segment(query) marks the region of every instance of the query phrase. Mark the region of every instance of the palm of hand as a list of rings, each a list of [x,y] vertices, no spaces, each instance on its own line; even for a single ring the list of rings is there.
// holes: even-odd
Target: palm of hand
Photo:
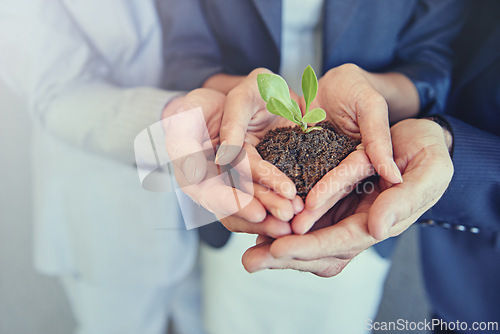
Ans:
[[[262,101],[262,105],[253,115],[248,125],[246,136],[246,140],[254,146],[256,146],[264,137],[268,132],[277,128],[282,127],[296,126],[295,123],[284,118],[270,113],[266,108],[264,100]],[[295,92],[291,91],[290,93],[293,99],[297,101],[299,100],[298,96]]]

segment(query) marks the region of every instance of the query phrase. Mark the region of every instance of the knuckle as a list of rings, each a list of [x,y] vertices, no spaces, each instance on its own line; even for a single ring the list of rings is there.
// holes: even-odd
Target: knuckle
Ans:
[[[366,111],[369,111],[372,116],[375,111],[379,115],[382,111],[384,114],[388,112],[388,106],[387,102],[383,96],[381,95],[374,89],[370,85],[366,84],[359,88],[357,96],[357,104],[356,113],[358,118],[363,117]]]
[[[387,108],[387,103],[386,99],[375,90],[374,89],[370,89],[367,93],[368,94],[370,99],[373,104],[373,105],[381,107]]]
[[[246,90],[241,88],[241,85],[237,85],[237,86],[230,90],[227,95],[226,97],[227,101],[230,101],[235,100],[235,101],[245,94]]]
[[[237,122],[234,122],[230,120],[227,120],[222,123],[219,131],[220,131],[221,140],[227,140],[228,135],[229,136],[233,137],[234,136],[244,134],[246,131],[245,127]]]
[[[357,71],[361,68],[357,65],[353,63],[346,63],[339,66],[339,70],[345,71],[351,73],[349,72]]]
[[[316,246],[315,248],[319,250],[319,253],[325,255],[329,255],[329,242],[326,242],[321,238],[314,234],[310,234],[313,239]]]
[[[355,233],[348,225],[344,225],[346,226],[340,230],[337,236],[337,244],[341,245],[344,249],[345,250],[341,253],[344,254],[348,254],[353,253],[356,251],[352,248],[353,246],[353,240],[357,240],[358,236],[358,233]],[[336,256],[339,254],[331,254]]]
[[[226,133],[230,131],[233,127],[233,125],[231,121],[229,120],[224,120],[221,125],[219,131],[222,133]]]
[[[262,67],[260,67],[255,69],[250,72],[249,76],[255,76],[261,73],[272,73],[269,69]]]

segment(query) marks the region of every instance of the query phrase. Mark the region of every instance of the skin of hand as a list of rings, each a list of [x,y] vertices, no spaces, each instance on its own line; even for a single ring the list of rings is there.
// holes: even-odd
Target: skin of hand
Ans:
[[[418,219],[421,215],[436,203],[447,188],[453,174],[453,167],[443,129],[435,122],[423,119],[410,119],[399,122],[391,128],[395,160],[403,175],[404,183],[392,184],[381,178],[375,180],[369,179],[371,186],[370,191],[360,192],[355,191],[351,193],[335,206],[317,222],[312,231],[304,235],[288,235],[274,240],[266,236],[259,236],[257,240],[258,244],[245,252],[242,261],[247,271],[253,272],[265,269],[292,269],[310,272],[323,277],[331,277],[339,274],[352,258],[369,247],[389,237],[399,235]]]
[[[254,195],[266,208],[277,219],[288,224],[288,230],[291,234],[288,222],[296,214],[303,209],[303,202],[296,194],[296,189],[294,184],[286,175],[273,165],[266,161],[262,160],[255,147],[268,131],[279,127],[294,126],[294,123],[276,115],[271,114],[266,108],[266,104],[262,99],[259,92],[257,82],[257,75],[261,73],[273,73],[263,68],[254,69],[246,78],[237,77],[228,81],[231,85],[236,82],[236,86],[229,90],[226,99],[220,129],[220,138],[221,144],[217,152],[216,163],[222,166],[229,164],[236,159],[243,149],[249,158],[254,184]],[[224,223],[229,230],[243,232],[255,231],[255,226],[249,225],[243,221],[236,223]],[[208,79],[204,86],[223,87],[223,91],[228,90],[227,84],[221,81],[228,79],[228,75],[217,75],[215,79]],[[298,96],[291,90],[291,97],[298,101]]]
[[[319,92],[315,104],[324,108],[327,112],[327,117],[343,132],[359,139],[363,133],[363,144],[368,156],[357,151],[350,155],[340,166],[329,173],[311,192],[306,201],[307,210],[297,211],[300,206],[299,199],[294,199],[295,187],[291,180],[273,166],[260,158],[254,147],[268,131],[277,127],[295,124],[268,112],[258,92],[256,78],[259,73],[270,73],[265,69],[255,69],[246,78],[217,75],[207,81],[205,85],[228,91],[220,134],[222,143],[217,154],[216,162],[221,165],[229,164],[239,154],[239,147],[245,147],[255,166],[253,176],[255,181],[274,191],[282,197],[295,200],[296,205],[281,206],[282,201],[268,201],[263,197],[258,197],[275,217],[284,221],[291,219],[294,214],[301,213],[292,220],[292,229],[294,233],[302,234],[307,232],[315,222],[346,194],[350,187],[373,173],[372,162],[382,177],[394,183],[401,182],[401,175],[392,158],[392,150],[388,119],[388,102],[399,112],[409,112],[414,109],[418,110],[418,95],[412,83],[404,76],[397,74],[371,74],[353,64],[345,64],[329,71],[319,82]],[[416,103],[406,103],[414,106],[408,110],[399,111],[396,97],[403,95],[411,101],[414,92]],[[242,222],[236,225],[227,223],[227,227],[235,231],[246,232]],[[342,174],[346,176],[341,184],[331,184],[336,174]],[[381,91],[387,96],[388,100],[381,96]],[[398,87],[399,91],[390,87]],[[266,192],[255,191],[257,194]],[[325,192],[324,185],[328,187]]]
[[[241,223],[231,225],[232,230],[244,229],[253,233],[264,234],[276,237],[292,233],[288,221],[303,208],[303,202],[299,197],[295,197],[291,200],[285,198],[263,186],[268,178],[263,177],[259,180],[262,184],[253,183],[251,175],[265,175],[276,171],[274,166],[260,164],[261,160],[253,146],[245,143],[248,147],[244,150],[238,148],[239,154],[235,161],[242,160],[242,155],[247,154],[250,168],[243,168],[239,165],[231,166],[220,166],[215,164],[214,160],[215,156],[213,147],[219,144],[219,130],[221,126],[223,109],[226,102],[226,95],[211,89],[201,88],[173,100],[165,108],[162,115],[164,120],[175,115],[175,121],[163,121],[166,139],[166,147],[174,168],[175,177],[182,190],[196,202],[217,216],[222,222],[229,214],[241,220]],[[228,178],[229,167],[233,167],[238,174],[238,186],[233,185]],[[279,172],[274,182],[278,185],[286,176]],[[186,112],[196,108],[201,108],[202,115]],[[267,172],[264,168],[270,168]],[[271,211],[272,215],[266,213]]]
[[[389,125],[389,117],[388,102],[369,78],[372,74],[353,64],[345,64],[328,71],[318,82],[318,94],[316,100],[312,103],[326,110],[328,120],[332,122],[337,130],[354,138],[362,140],[367,154],[378,173],[386,180],[393,183],[401,182],[401,175],[394,162],[392,155],[392,149]]]
[[[166,149],[173,164],[176,180],[184,192],[203,207],[219,216],[224,217],[232,213],[250,222],[262,222],[266,216],[266,208],[252,195],[228,185],[227,176],[213,161],[215,155],[213,146],[219,144],[219,132],[226,95],[214,90],[201,88],[173,100],[164,109],[162,115],[166,139]],[[201,108],[204,117],[187,112],[196,108]],[[172,116],[176,117],[175,122],[164,121]],[[247,204],[240,210],[240,203]],[[276,232],[271,234],[277,236]],[[238,199],[239,203],[234,199]]]

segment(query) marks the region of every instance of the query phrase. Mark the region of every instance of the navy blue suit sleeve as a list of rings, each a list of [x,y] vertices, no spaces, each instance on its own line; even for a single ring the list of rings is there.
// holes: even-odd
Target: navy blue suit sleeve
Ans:
[[[453,153],[454,174],[451,182],[446,192],[437,204],[422,217],[426,219],[432,219],[440,221],[445,221],[455,224],[481,228],[492,231],[500,231],[500,137],[473,127],[461,121],[449,116],[444,116],[450,125],[453,133]]]
[[[404,74],[412,80],[418,90],[422,115],[444,111],[445,105],[450,86],[450,80],[452,68],[452,59],[453,53],[450,47],[450,43],[459,31],[465,21],[466,13],[465,2],[454,0],[420,0],[417,4],[411,19],[401,34],[394,65],[389,70]]]
[[[165,9],[161,14],[162,21],[164,26],[164,47],[165,69],[165,88],[175,90],[191,90],[202,86],[205,81],[214,74],[222,72],[222,68],[219,48],[207,22],[200,0],[165,0]]]

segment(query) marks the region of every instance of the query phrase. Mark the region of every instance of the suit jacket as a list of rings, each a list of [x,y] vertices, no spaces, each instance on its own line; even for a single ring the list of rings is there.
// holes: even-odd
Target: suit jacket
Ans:
[[[462,1],[450,0],[325,0],[324,10],[323,57],[323,73],[329,69],[347,62],[355,63],[367,70],[376,72],[397,71],[407,75],[417,87],[423,112],[443,110],[450,82],[451,62],[451,52],[448,43],[458,31],[461,20]],[[277,0],[190,0],[176,1],[164,0],[169,2],[170,11],[164,13],[165,31],[166,88],[188,90],[201,86],[207,78],[218,73],[245,75],[257,67],[265,67],[275,72],[279,72],[281,39],[281,1]],[[214,224],[200,228],[206,241],[215,246],[222,246],[228,237],[222,226]]]
[[[444,117],[449,124],[454,136],[453,153],[454,175],[447,191],[438,203],[421,218],[425,225],[434,226],[421,229],[421,248],[425,282],[429,293],[430,300],[436,314],[448,321],[466,321],[470,323],[477,321],[500,321],[500,315],[500,124],[500,25],[498,21],[500,6],[499,1],[482,1],[471,9],[472,15],[455,43],[458,59],[449,106]]]
[[[355,63],[365,69],[373,72],[397,71],[407,75],[415,84],[418,90],[422,108],[426,110],[443,109],[449,87],[450,63],[451,54],[448,43],[458,30],[461,10],[461,1],[453,0],[325,0],[324,8],[323,61],[322,73],[333,67],[350,62]],[[170,0],[170,11],[166,20],[165,48],[167,88],[187,90],[200,87],[207,78],[217,73],[245,75],[257,67],[264,67],[279,73],[281,34],[281,0],[188,0],[180,1]]]

